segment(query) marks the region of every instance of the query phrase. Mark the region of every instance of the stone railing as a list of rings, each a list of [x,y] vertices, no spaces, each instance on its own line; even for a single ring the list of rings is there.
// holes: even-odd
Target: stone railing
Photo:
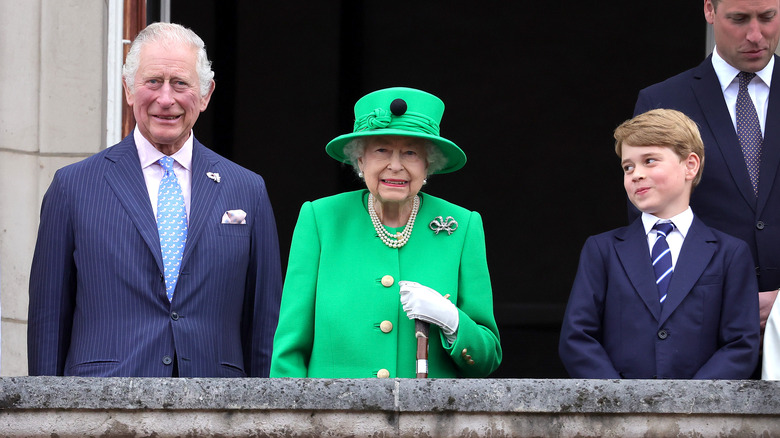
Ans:
[[[650,381],[490,379],[474,380],[429,379],[357,380],[287,379],[199,379],[15,377],[0,379],[0,437],[98,437],[109,436],[194,437],[199,436],[244,437],[349,436],[370,437],[440,436],[445,437],[563,436],[594,437],[668,436],[748,436],[765,437],[780,436],[780,382],[754,381]]]

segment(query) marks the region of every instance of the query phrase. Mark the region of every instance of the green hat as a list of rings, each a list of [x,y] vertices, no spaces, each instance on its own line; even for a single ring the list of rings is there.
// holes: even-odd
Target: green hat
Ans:
[[[353,133],[342,135],[329,142],[326,147],[326,152],[335,159],[341,162],[348,162],[349,158],[344,155],[344,146],[352,140],[359,137],[383,135],[397,135],[427,139],[439,148],[447,160],[446,166],[435,173],[447,173],[455,171],[463,167],[466,161],[465,153],[454,143],[440,136],[439,124],[444,110],[444,103],[434,95],[417,89],[397,87],[379,90],[368,94],[357,101],[354,108],[355,120]]]

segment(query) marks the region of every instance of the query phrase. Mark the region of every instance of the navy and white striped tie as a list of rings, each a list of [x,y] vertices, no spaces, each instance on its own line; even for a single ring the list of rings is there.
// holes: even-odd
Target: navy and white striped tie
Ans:
[[[671,253],[666,239],[668,235],[674,228],[674,224],[670,222],[663,223],[659,222],[653,226],[657,233],[657,237],[652,249],[651,258],[656,279],[659,295],[659,299],[662,304],[666,300],[668,287],[673,273],[672,260]]]

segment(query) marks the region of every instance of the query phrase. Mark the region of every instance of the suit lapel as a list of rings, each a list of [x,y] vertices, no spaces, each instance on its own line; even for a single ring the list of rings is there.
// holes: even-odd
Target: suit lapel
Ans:
[[[191,210],[189,219],[187,240],[182,260],[182,272],[189,258],[208,223],[208,215],[217,199],[221,185],[207,176],[208,172],[218,172],[217,164],[220,157],[206,148],[194,138],[193,143],[193,165],[191,182],[192,186],[191,197]]]
[[[155,219],[134,141],[131,134],[120,143],[111,147],[105,158],[115,163],[106,172],[104,177],[131,219],[149,248],[161,272],[163,272],[162,258],[158,231]]]
[[[615,249],[628,278],[638,294],[656,320],[660,317],[661,310],[656,283],[650,260],[650,254],[647,242],[647,237],[640,217],[621,232],[615,235],[616,239]]]
[[[766,204],[774,184],[778,166],[780,166],[780,148],[776,147],[780,138],[780,94],[780,67],[779,63],[780,59],[775,55],[775,60],[772,78],[773,87],[770,87],[770,92],[764,132],[764,139],[761,152],[761,158],[759,175],[759,182],[757,214],[761,215],[762,211]]]
[[[755,209],[756,200],[736,133],[722,93],[721,86],[713,67],[710,56],[701,64],[694,74],[695,79],[692,84],[692,88],[712,135],[714,142],[712,143],[722,155],[732,177],[746,202]],[[712,148],[707,150],[707,154],[715,152]]]
[[[672,276],[668,291],[667,299],[663,306],[660,323],[664,322],[674,311],[691,291],[714,256],[716,247],[713,243],[718,241],[710,230],[695,216],[694,221],[686,236]]]

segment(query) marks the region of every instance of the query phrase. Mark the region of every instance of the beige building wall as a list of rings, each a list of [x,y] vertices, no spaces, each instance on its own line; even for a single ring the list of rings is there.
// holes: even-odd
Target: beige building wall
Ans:
[[[0,0],[0,124],[0,271],[1,341],[0,376],[27,375],[26,340],[29,271],[36,238],[41,200],[57,169],[91,155],[105,147],[105,97],[106,45],[108,0]]]

